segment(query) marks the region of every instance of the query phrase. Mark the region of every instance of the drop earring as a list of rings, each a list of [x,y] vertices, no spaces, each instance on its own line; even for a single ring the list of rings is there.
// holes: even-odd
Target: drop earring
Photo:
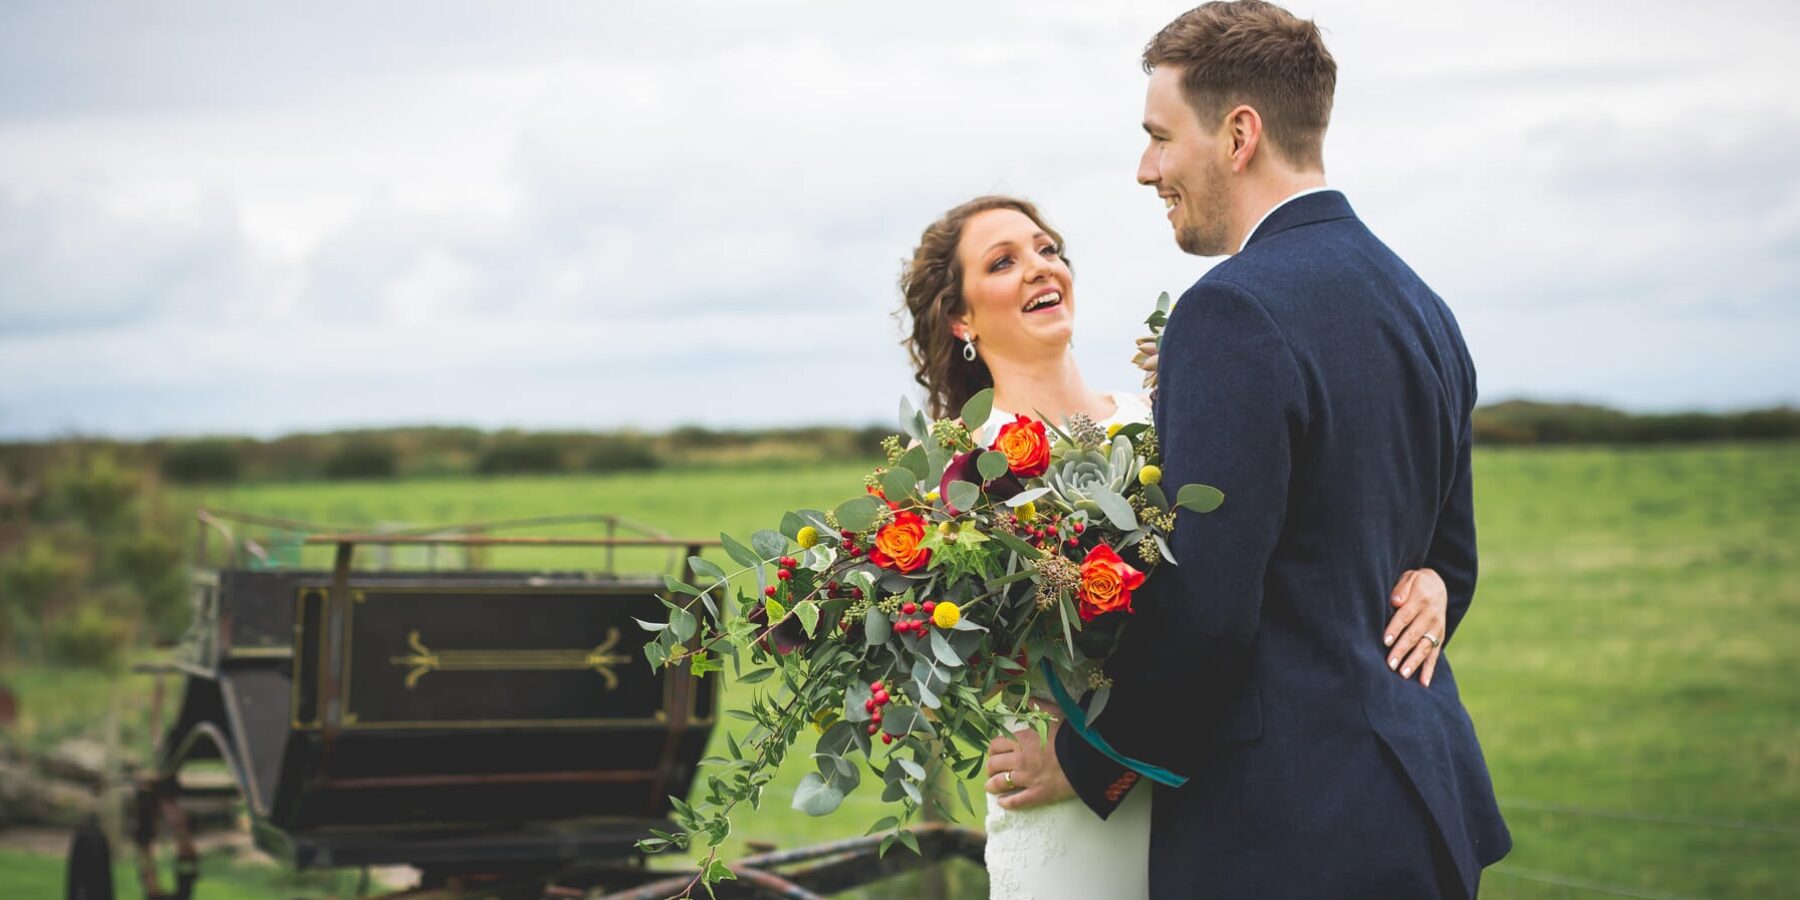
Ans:
[[[962,355],[965,360],[973,363],[977,357],[977,353],[973,337],[965,337],[962,351]]]

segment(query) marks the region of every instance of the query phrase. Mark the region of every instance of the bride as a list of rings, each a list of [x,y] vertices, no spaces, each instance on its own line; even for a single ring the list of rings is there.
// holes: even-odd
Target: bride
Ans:
[[[1079,412],[1102,426],[1150,420],[1151,409],[1144,395],[1095,391],[1086,386],[1070,349],[1075,301],[1073,275],[1060,238],[1029,201],[1003,196],[983,196],[957,206],[926,228],[899,281],[912,331],[905,342],[934,417],[953,417],[971,395],[992,386],[995,408],[977,443],[988,444],[998,424],[1020,413],[1059,422]],[[1009,783],[1008,753],[999,750],[989,755],[986,861],[993,900],[1148,897],[1149,787],[1131,788],[1116,811],[1104,822],[1075,797],[1027,809],[1009,809],[999,798],[1031,789]],[[1423,569],[1403,573],[1392,594],[1396,611],[1386,632],[1398,678],[1416,673],[1428,685],[1438,654],[1420,635],[1443,632],[1447,592],[1436,571]],[[1044,684],[1033,684],[1034,695],[1049,700]],[[1023,730],[1014,739],[1037,739]]]

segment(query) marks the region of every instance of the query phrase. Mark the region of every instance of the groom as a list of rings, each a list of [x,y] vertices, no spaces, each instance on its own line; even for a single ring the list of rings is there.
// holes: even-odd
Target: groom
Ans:
[[[1094,730],[1120,754],[1189,776],[1182,788],[1155,787],[1150,868],[1155,898],[1473,898],[1481,871],[1511,848],[1477,740],[1446,657],[1429,685],[1394,677],[1382,639],[1389,608],[1386,590],[1406,568],[1433,567],[1448,584],[1450,632],[1468,610],[1477,573],[1469,459],[1476,376],[1455,320],[1441,299],[1359,221],[1343,195],[1324,187],[1322,145],[1333,98],[1336,67],[1315,26],[1267,2],[1201,5],[1168,25],[1147,46],[1146,149],[1137,176],[1164,199],[1178,247],[1201,256],[1230,255],[1181,297],[1164,333],[1155,417],[1168,484],[1209,483],[1226,492],[1225,506],[1208,516],[1181,512],[1172,547],[1178,566],[1161,568],[1111,664],[1115,689]],[[1027,807],[1075,794],[1104,818],[1139,778],[1065,726],[1052,741],[995,742],[1017,788],[1001,805]]]

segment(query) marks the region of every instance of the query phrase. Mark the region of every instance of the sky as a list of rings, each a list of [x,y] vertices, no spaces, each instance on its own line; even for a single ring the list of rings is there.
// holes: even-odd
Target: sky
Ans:
[[[899,338],[897,274],[923,227],[974,194],[1005,191],[1034,199],[1063,234],[1076,269],[1077,356],[1092,386],[1131,389],[1130,344],[1161,290],[1178,294],[1215,263],[1176,250],[1159,200],[1132,177],[1142,148],[1143,43],[1188,4],[1091,2],[347,3],[276,4],[9,0],[0,6],[0,440],[92,435],[250,434],[425,423],[585,429],[887,423],[914,383]],[[1586,400],[1637,410],[1722,409],[1800,402],[1800,97],[1791,66],[1800,41],[1800,3],[1463,3],[1318,0],[1290,6],[1319,22],[1340,68],[1326,179],[1455,309],[1476,362],[1483,399]]]

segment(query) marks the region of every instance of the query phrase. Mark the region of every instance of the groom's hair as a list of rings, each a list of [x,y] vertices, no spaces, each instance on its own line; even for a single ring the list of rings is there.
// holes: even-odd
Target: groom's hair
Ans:
[[[1182,67],[1183,93],[1204,127],[1212,128],[1226,112],[1240,104],[1252,106],[1262,118],[1266,134],[1277,151],[1295,166],[1323,169],[1322,141],[1329,121],[1335,87],[1336,65],[1314,22],[1297,17],[1280,6],[1260,0],[1204,3],[1168,23],[1146,46],[1143,57],[1144,71],[1170,65]]]

